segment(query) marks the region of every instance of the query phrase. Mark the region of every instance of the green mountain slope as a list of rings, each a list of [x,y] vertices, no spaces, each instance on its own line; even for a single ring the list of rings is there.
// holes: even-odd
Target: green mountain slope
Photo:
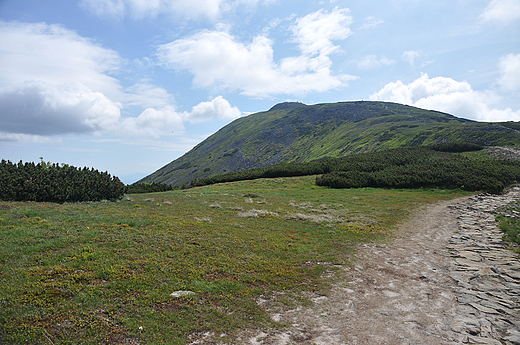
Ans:
[[[302,162],[348,155],[353,153],[368,152],[401,147],[416,146],[455,141],[463,141],[489,145],[511,146],[520,145],[520,132],[516,128],[515,123],[482,123],[459,118],[448,114],[387,102],[370,102],[361,101],[328,104],[306,105],[299,103],[282,103],[276,105],[268,111],[254,114],[238,119],[218,131],[184,155],[139,181],[165,183],[178,187],[187,185],[194,179],[224,172],[229,172],[290,162]]]

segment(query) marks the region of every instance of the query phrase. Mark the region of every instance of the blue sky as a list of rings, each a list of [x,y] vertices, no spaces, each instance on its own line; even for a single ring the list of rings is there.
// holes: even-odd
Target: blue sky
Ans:
[[[309,104],[355,100],[386,100],[447,112],[459,117],[482,121],[520,121],[520,0],[368,0],[364,1],[224,0],[0,0],[0,158],[13,161],[38,161],[41,156],[47,161],[92,167],[118,176],[126,183],[130,183],[179,157],[210,135],[236,118],[268,109],[274,104],[285,101],[298,101]]]

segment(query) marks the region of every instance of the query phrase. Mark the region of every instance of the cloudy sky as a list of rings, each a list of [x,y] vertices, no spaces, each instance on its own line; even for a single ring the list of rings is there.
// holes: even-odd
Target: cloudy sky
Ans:
[[[520,0],[368,0],[362,1],[238,0],[0,0],[0,158],[13,161],[38,161],[41,156],[47,161],[92,167],[118,176],[126,183],[130,183],[177,158],[220,128],[236,118],[268,109],[280,101],[298,101],[308,104],[355,100],[386,100],[447,112],[456,116],[481,121],[520,121]]]

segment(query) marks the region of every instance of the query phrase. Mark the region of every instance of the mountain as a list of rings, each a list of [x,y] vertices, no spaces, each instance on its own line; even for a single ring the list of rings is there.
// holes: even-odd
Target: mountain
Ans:
[[[343,156],[351,154],[401,147],[425,145],[453,141],[461,141],[477,143],[483,145],[511,146],[520,145],[519,123],[483,123],[455,117],[449,114],[394,103],[380,102],[356,101],[310,105],[294,102],[279,103],[266,112],[261,112],[240,118],[227,125],[182,156],[139,181],[165,183],[178,188],[187,185],[194,179],[224,172],[231,172],[281,163],[309,161]]]

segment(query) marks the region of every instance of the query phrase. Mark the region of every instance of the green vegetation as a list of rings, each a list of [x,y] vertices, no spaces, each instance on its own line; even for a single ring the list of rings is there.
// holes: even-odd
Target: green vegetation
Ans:
[[[460,154],[449,152],[462,152],[481,149],[481,146],[469,143],[454,143],[426,147],[406,148],[353,155],[347,157],[304,163],[281,164],[272,166],[213,176],[193,181],[192,185],[199,186],[217,183],[271,177],[280,177],[314,175],[323,174],[316,179],[316,185],[334,188],[356,188],[365,187],[388,188],[441,188],[454,189],[458,188],[469,191],[485,191],[493,193],[501,192],[506,186],[520,180],[520,162],[483,159],[472,159]]]
[[[191,181],[226,172],[234,172],[284,163],[304,162],[343,157],[353,154],[373,152],[406,147],[428,146],[444,143],[464,142],[486,146],[518,146],[520,142],[519,122],[489,123],[477,122],[463,119],[447,114],[389,102],[366,102],[362,101],[306,105],[295,103],[284,103],[276,105],[268,111],[254,114],[237,119],[206,139],[186,154],[163,167],[143,179],[144,182],[152,182],[165,183],[177,188],[190,185]]]
[[[465,142],[449,142],[445,143],[427,146],[434,151],[448,152],[457,153],[478,151],[484,149],[484,146],[478,144]]]
[[[113,177],[107,172],[102,172],[84,167],[83,169],[64,164],[62,165],[47,163],[42,160],[39,164],[30,162],[14,164],[9,161],[1,160],[0,165],[0,200],[58,202],[70,202],[112,200],[120,199],[126,191],[126,187],[117,177]]]
[[[123,344],[184,344],[201,338],[203,334],[212,333],[220,340],[231,341],[241,328],[284,327],[271,320],[255,301],[261,298],[281,306],[302,303],[300,291],[324,290],[329,282],[323,278],[324,271],[334,271],[334,264],[348,264],[352,254],[359,242],[388,239],[397,223],[406,218],[410,211],[426,203],[461,196],[462,192],[431,190],[384,190],[370,188],[337,190],[315,186],[315,176],[255,180],[149,194],[128,195],[118,202],[70,203],[0,202],[0,343],[5,344]],[[176,298],[169,295],[177,290],[191,290],[194,295]]]
[[[321,186],[325,186],[333,188],[352,188],[367,187],[390,188],[444,188],[453,189],[458,188],[469,191],[484,191],[492,193],[502,192],[505,187],[520,180],[520,162],[493,160],[476,160],[452,153],[438,152],[422,147],[409,149],[399,149],[373,153],[347,159],[333,171],[317,178],[316,183]]]
[[[137,183],[137,182],[127,186],[127,193],[130,194],[147,193],[162,192],[172,190],[172,188],[170,185],[158,183],[152,182],[154,183]]]
[[[520,249],[518,249],[518,245],[520,245],[520,201],[517,201],[500,210],[500,214],[496,216],[496,219],[499,223],[499,227],[504,233],[504,241],[510,242],[516,244],[516,250],[520,255]]]

